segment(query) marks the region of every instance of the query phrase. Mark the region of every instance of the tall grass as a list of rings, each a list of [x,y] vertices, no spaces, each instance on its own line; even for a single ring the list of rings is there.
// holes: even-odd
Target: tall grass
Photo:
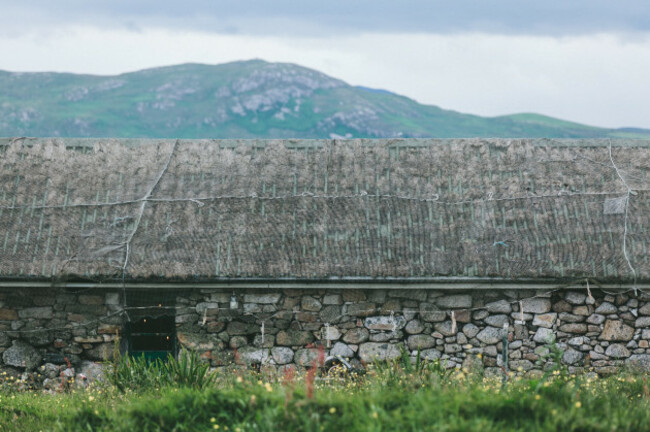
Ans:
[[[122,393],[128,390],[136,391],[157,390],[166,386],[186,387],[201,389],[215,384],[217,377],[215,372],[210,371],[210,365],[202,362],[197,352],[182,350],[177,358],[169,354],[166,360],[157,359],[149,360],[143,356],[137,357],[126,355],[117,355],[109,365],[110,370],[106,377],[108,382]]]

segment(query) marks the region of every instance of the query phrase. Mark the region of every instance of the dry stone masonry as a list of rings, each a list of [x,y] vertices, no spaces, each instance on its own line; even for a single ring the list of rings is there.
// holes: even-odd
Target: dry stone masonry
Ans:
[[[547,368],[552,360],[548,354],[552,342],[562,351],[562,361],[574,372],[592,370],[603,376],[625,367],[650,368],[650,295],[640,292],[607,293],[593,290],[593,298],[581,290],[482,290],[464,291],[412,289],[277,289],[236,291],[237,307],[231,310],[230,301],[232,292],[218,289],[186,289],[175,293],[175,307],[168,312],[174,315],[178,346],[199,352],[205,361],[218,368],[229,364],[310,367],[322,350],[327,355],[340,355],[360,364],[395,359],[405,351],[414,358],[418,351],[424,359],[441,361],[448,368],[477,367],[492,375],[500,375],[504,332],[510,334],[508,355],[510,369],[517,374],[535,374]],[[124,311],[122,292],[101,289],[79,292],[60,288],[0,291],[0,347],[2,370],[15,375],[44,370],[70,374],[93,375],[94,363],[111,359],[118,337],[123,338],[129,313]],[[43,372],[41,381],[49,375]]]

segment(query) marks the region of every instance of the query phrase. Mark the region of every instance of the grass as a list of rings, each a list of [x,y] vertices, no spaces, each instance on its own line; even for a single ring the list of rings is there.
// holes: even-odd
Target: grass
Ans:
[[[500,431],[636,431],[647,430],[650,423],[650,396],[645,375],[626,373],[607,378],[599,378],[589,375],[571,376],[562,368],[536,378],[512,378],[504,385],[499,377],[488,379],[478,371],[447,370],[442,363],[417,363],[410,366],[402,359],[390,364],[376,364],[362,377],[322,379],[315,377],[315,371],[297,374],[292,369],[282,375],[231,368],[220,372],[216,378],[202,372],[191,356],[162,372],[159,364],[148,369],[141,363],[133,374],[162,374],[164,378],[137,385],[116,386],[107,382],[100,386],[54,394],[15,390],[20,387],[5,380],[0,385],[0,431],[209,431],[274,431],[285,430],[308,431]]]

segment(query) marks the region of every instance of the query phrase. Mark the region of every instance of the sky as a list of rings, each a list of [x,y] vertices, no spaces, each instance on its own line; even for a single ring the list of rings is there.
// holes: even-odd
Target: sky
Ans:
[[[270,61],[294,63],[310,67],[352,84],[384,89],[442,108],[487,116],[534,112],[601,127],[650,127],[650,2],[646,0],[453,0],[327,0],[174,0],[0,0],[3,21],[0,27],[0,70],[28,72],[47,71],[111,75],[148,68],[190,62],[214,64],[258,58]]]

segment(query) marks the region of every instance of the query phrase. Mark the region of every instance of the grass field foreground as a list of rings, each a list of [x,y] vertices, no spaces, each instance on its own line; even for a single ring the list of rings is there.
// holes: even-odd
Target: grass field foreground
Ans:
[[[626,373],[606,378],[589,375],[574,376],[559,368],[536,379],[511,377],[506,383],[497,378],[488,379],[475,372],[459,370],[448,371],[439,364],[429,364],[419,368],[405,367],[397,362],[392,364],[376,365],[364,376],[357,378],[319,378],[315,370],[297,373],[291,369],[282,375],[243,371],[235,369],[219,373],[215,380],[205,381],[210,385],[193,385],[191,380],[173,384],[154,380],[118,388],[110,384],[52,394],[30,391],[17,391],[15,381],[5,377],[0,384],[0,431],[297,431],[506,431],[515,430],[538,431],[641,431],[650,429],[650,396],[645,375]]]

